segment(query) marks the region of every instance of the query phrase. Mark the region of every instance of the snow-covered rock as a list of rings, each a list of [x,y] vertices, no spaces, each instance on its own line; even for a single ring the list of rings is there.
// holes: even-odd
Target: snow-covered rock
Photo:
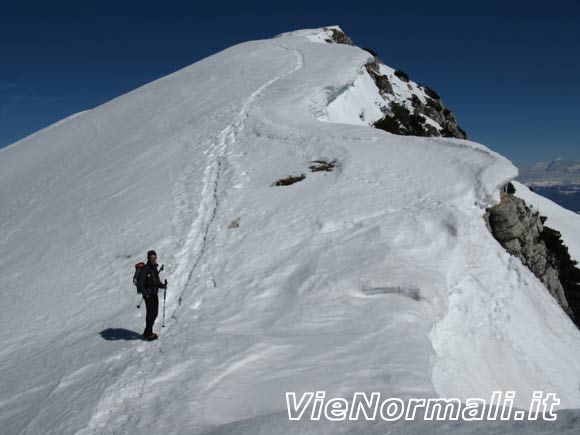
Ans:
[[[543,282],[550,293],[555,298],[565,311],[572,315],[562,284],[548,248],[542,238],[542,234],[544,230],[539,213],[529,208],[523,199],[507,193],[502,193],[501,201],[489,209],[489,217],[490,227],[494,236],[509,253],[517,257]]]
[[[562,207],[550,200],[533,192],[526,186],[516,181],[513,181],[516,191],[516,195],[525,201],[543,216],[547,217],[546,225],[557,230],[562,233],[562,237],[569,249],[571,255],[573,259],[580,262],[580,237],[577,235],[580,234],[580,215]]]
[[[360,71],[356,79],[337,90],[328,88],[327,112],[319,119],[334,122],[343,122],[364,125],[372,125],[395,134],[436,137],[440,136],[466,139],[467,135],[459,126],[453,113],[446,107],[438,94],[429,87],[411,81],[406,73],[400,70],[396,70],[384,64],[373,50],[365,48],[372,56]],[[319,42],[335,43],[353,45],[352,40],[337,26],[324,29],[327,37],[311,38]]]
[[[580,408],[580,333],[532,273],[493,239],[484,222],[485,208],[499,201],[499,188],[518,173],[509,161],[482,145],[460,139],[398,136],[354,122],[350,105],[372,105],[383,97],[364,76],[371,53],[347,44],[327,44],[328,29],[291,32],[272,39],[239,44],[98,107],[62,121],[0,151],[0,268],[2,272],[0,326],[4,332],[0,352],[0,425],[3,433],[37,434],[282,433],[306,433],[287,420],[285,393],[324,390],[334,396],[377,390],[390,397],[488,397],[493,388],[517,391],[516,405],[523,406],[534,389],[557,393],[566,408]],[[156,249],[168,280],[166,320],[157,343],[134,342],[143,327],[144,315],[131,282],[133,266],[151,248]],[[338,425],[320,421],[310,433],[385,433],[385,424]],[[401,422],[397,433],[425,433],[427,426],[447,434],[446,426]],[[335,162],[332,171],[311,171],[314,161]],[[302,180],[286,186],[272,186],[280,179],[304,176]],[[508,425],[511,434],[535,426],[531,423]],[[472,426],[451,424],[452,433],[470,433]],[[571,427],[576,413],[567,413],[560,434]]]

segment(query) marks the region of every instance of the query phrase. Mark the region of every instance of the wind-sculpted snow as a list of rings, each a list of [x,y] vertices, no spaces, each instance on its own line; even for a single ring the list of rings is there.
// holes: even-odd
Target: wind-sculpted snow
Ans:
[[[171,75],[37,133],[0,151],[0,269],[2,273],[0,324],[6,333],[0,351],[0,425],[3,433],[29,434],[289,433],[284,392],[326,390],[331,396],[376,390],[390,397],[488,396],[493,388],[513,388],[523,399],[533,388],[557,393],[566,407],[580,407],[580,335],[528,269],[509,257],[488,232],[482,217],[486,207],[499,199],[499,187],[517,174],[510,162],[481,145],[461,140],[396,136],[367,126],[321,121],[327,89],[342,89],[353,81],[368,59],[368,53],[353,46],[324,43],[324,30],[310,30],[237,45]],[[131,281],[134,264],[151,248],[156,249],[168,280],[166,325],[155,344],[136,340],[145,320]],[[384,433],[385,426],[362,422],[354,428],[321,423],[311,433]],[[425,433],[428,423],[400,424],[397,433]],[[277,180],[304,175],[304,180],[287,186],[273,186]],[[334,162],[329,171],[311,171],[314,161]],[[454,433],[471,433],[456,424]]]

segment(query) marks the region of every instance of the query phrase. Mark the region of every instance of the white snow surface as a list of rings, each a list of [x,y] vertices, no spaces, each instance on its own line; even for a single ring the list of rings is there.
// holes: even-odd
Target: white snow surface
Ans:
[[[565,408],[580,408],[580,333],[534,276],[491,237],[482,218],[485,208],[499,199],[499,187],[517,175],[513,164],[481,144],[455,139],[404,137],[356,124],[357,110],[337,122],[320,122],[330,111],[328,98],[356,81],[366,83],[360,71],[370,54],[352,46],[323,43],[323,30],[306,30],[239,44],[89,111],[75,115],[0,151],[0,268],[2,275],[0,314],[0,426],[5,434],[37,434],[366,433],[387,433],[385,424],[288,423],[284,392],[326,390],[330,396],[348,395],[355,391],[377,391],[388,397],[488,397],[494,388],[515,390],[526,404],[532,389],[558,393]],[[144,310],[135,307],[139,300],[131,281],[135,263],[142,260],[147,249],[156,249],[169,282],[164,329],[161,311],[156,326],[161,338],[152,344],[135,339],[144,327]],[[480,433],[481,425],[400,422],[396,433]],[[488,428],[487,433],[551,433],[553,425],[533,423]],[[312,160],[336,160],[333,172],[309,172]],[[307,178],[291,186],[273,187],[276,180],[303,173]],[[562,414],[560,432],[574,433],[575,414]],[[368,93],[351,97],[359,102],[374,96]],[[238,218],[239,228],[227,228]]]

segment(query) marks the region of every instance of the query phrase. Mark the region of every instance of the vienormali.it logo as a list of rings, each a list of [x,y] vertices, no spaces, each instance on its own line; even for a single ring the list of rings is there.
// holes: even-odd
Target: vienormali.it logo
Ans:
[[[286,392],[286,399],[289,421],[307,419],[314,421],[325,419],[329,421],[362,420],[376,420],[380,418],[385,421],[412,420],[419,418],[426,420],[461,420],[465,421],[502,420],[539,420],[554,421],[558,418],[554,408],[561,404],[555,393],[545,393],[541,391],[534,391],[527,411],[520,409],[514,409],[514,400],[517,394],[513,391],[494,391],[489,401],[479,398],[470,398],[463,402],[456,398],[418,398],[404,399],[389,397],[382,400],[380,392],[369,393],[355,392],[350,399],[340,397],[326,398],[326,391],[303,392],[298,401],[296,392]]]

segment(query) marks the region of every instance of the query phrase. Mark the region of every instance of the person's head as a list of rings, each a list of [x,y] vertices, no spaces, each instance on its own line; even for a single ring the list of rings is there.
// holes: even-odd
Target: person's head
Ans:
[[[154,250],[150,250],[149,252],[148,250],[147,256],[148,262],[150,262],[152,264],[156,264],[157,256],[156,252]]]

